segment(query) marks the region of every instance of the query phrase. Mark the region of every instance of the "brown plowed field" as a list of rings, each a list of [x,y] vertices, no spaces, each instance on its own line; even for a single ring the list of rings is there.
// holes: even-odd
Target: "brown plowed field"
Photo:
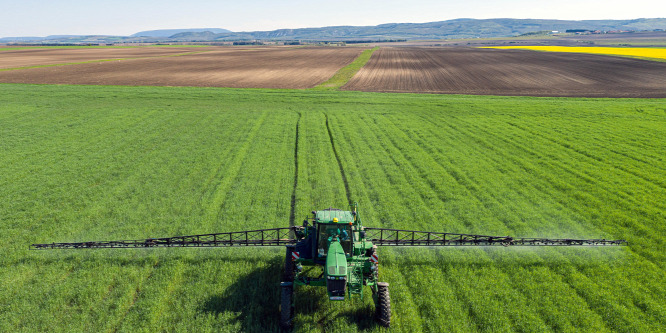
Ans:
[[[40,49],[24,49],[0,51],[0,69],[24,67],[56,64],[71,63],[97,60],[163,56],[205,50],[205,48],[197,47],[143,47],[139,48],[80,48],[50,49],[46,48]]]
[[[220,48],[210,49],[201,53],[170,57],[143,58],[60,66],[0,71],[0,82],[9,83],[84,84],[97,85],[139,85],[162,86],[191,86],[252,88],[282,88],[297,89],[313,87],[331,77],[341,68],[352,62],[363,49],[359,48],[259,48],[252,49]],[[199,47],[197,51],[204,51]]]
[[[598,55],[527,51],[466,48],[382,48],[374,53],[370,60],[342,89],[349,90],[384,92],[400,92],[545,96],[598,97],[666,97],[666,63],[609,56]]]

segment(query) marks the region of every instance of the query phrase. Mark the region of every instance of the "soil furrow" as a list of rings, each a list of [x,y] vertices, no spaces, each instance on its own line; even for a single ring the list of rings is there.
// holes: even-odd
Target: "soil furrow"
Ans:
[[[384,48],[380,49],[346,86],[344,90],[459,94],[537,96],[584,97],[617,97],[666,98],[666,63],[634,59],[588,54],[565,54],[553,52],[548,53],[516,50],[496,50],[472,48]]]

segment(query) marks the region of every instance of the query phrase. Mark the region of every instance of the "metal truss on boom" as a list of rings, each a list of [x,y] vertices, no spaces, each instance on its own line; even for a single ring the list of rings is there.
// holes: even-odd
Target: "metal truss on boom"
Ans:
[[[304,228],[299,226],[245,231],[230,232],[134,240],[100,241],[69,243],[56,243],[34,244],[30,245],[30,249],[70,249],[93,248],[140,248],[163,247],[217,247],[240,246],[281,246],[295,244],[299,241],[294,234]],[[626,245],[626,240],[584,239],[516,238],[508,236],[496,236],[420,231],[366,227],[364,229],[366,239],[379,246],[523,246],[597,246]]]
[[[290,244],[295,244],[298,240],[293,236],[295,231],[303,227],[285,227],[283,228],[263,229],[257,230],[182,236],[159,238],[152,238],[137,240],[101,241],[70,243],[59,243],[31,244],[30,249],[70,249],[93,248],[140,248],[163,247],[216,247],[239,246],[282,246]]]
[[[381,246],[495,246],[499,245],[504,246],[595,246],[626,245],[626,240],[584,239],[558,239],[536,238],[516,238],[508,236],[495,236],[434,232],[365,227],[366,238],[376,245]]]

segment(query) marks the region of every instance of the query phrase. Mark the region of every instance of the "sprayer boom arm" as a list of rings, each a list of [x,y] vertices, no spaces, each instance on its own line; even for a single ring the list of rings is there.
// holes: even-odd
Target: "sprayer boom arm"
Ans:
[[[139,240],[103,241],[69,243],[60,243],[32,244],[30,249],[68,249],[91,248],[139,248],[162,247],[215,247],[238,246],[282,246],[296,243],[295,231],[301,229],[301,227],[288,227],[284,228],[279,228],[245,231],[218,233],[184,236],[160,238],[151,238]]]
[[[366,238],[370,240],[373,244],[380,246],[494,246],[498,245],[507,246],[594,246],[625,245],[628,243],[624,240],[586,239],[558,239],[536,238],[515,238],[508,236],[495,236],[433,232],[378,228],[368,228],[364,229],[366,233]]]
[[[163,247],[216,247],[239,246],[283,246],[297,243],[300,239],[296,235],[305,228],[298,226],[291,227],[206,234],[134,240],[79,242],[75,243],[56,243],[34,244],[30,245],[30,249],[71,249],[94,248],[140,248]],[[362,229],[366,232],[364,238],[379,246],[494,246],[498,245],[507,246],[596,246],[627,245],[626,240],[583,239],[514,238],[509,236],[494,236],[406,230],[381,228],[367,228]]]

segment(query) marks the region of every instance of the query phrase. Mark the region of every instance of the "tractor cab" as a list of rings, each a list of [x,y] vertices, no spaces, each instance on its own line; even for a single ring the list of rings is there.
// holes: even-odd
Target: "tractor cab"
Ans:
[[[353,253],[353,233],[352,226],[354,222],[354,217],[351,211],[344,211],[337,209],[330,208],[325,210],[315,212],[315,221],[317,226],[316,255],[319,258],[327,256],[331,242],[338,241],[341,246],[343,253],[348,256]]]

